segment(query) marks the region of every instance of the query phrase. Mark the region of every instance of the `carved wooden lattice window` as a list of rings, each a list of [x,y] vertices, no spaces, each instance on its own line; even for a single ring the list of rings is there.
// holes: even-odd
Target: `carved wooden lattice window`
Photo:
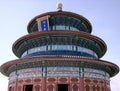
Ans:
[[[97,87],[97,91],[100,91],[100,87],[98,85]]]
[[[85,87],[86,91],[90,91],[90,89],[89,85],[86,85]]]
[[[18,91],[21,91],[21,86],[19,86],[18,89]]]
[[[12,87],[9,87],[9,91],[12,91]]]
[[[75,83],[75,85],[73,85],[73,91],[78,91],[78,87]]]
[[[40,91],[40,86],[38,85],[35,86],[35,91]]]
[[[102,86],[101,91],[105,91],[104,86],[103,88]]]
[[[49,85],[48,87],[48,91],[53,91],[53,85]]]
[[[93,84],[92,90],[93,88],[93,91],[96,91],[96,88]]]
[[[14,91],[14,87],[12,87],[12,91]]]

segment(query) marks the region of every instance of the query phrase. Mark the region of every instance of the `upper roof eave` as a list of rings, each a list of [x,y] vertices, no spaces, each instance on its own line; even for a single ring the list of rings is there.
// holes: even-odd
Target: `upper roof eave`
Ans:
[[[28,24],[27,29],[29,33],[29,27],[32,26],[30,25],[36,21],[36,19],[37,19],[44,16],[49,15],[66,15],[76,17],[77,19],[81,19],[86,22],[86,25],[87,23],[90,31],[88,32],[91,33],[92,31],[92,26],[88,19],[87,19],[81,15],[80,15],[76,13],[65,11],[60,11],[62,12],[56,11],[52,11],[54,12],[48,12],[38,15],[31,20]]]

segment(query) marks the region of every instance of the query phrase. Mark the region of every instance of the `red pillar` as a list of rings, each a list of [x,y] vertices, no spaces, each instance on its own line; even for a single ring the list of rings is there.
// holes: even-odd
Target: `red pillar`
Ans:
[[[70,82],[68,89],[68,91],[72,91],[72,84]]]
[[[82,77],[80,77],[80,81],[79,82],[80,86],[79,87],[80,91],[84,91],[84,78]]]
[[[42,91],[46,91],[46,77],[43,77],[42,80]]]
[[[15,91],[17,91],[18,83],[18,79],[16,79],[15,84],[16,82],[15,87]]]
[[[107,91],[107,84],[106,80],[104,80],[105,86],[105,91]]]

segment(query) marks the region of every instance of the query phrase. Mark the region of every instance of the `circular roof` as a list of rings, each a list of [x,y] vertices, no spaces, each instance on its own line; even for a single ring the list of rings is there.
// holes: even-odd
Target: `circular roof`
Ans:
[[[45,16],[49,16],[50,19],[51,17],[57,15],[55,16],[59,15],[62,16],[63,15],[67,17],[74,17],[71,19],[76,20],[77,19],[78,20],[82,23],[84,23],[84,25],[88,28],[86,29],[85,29],[87,33],[91,33],[92,29],[92,26],[90,22],[84,17],[78,14],[72,12],[60,11],[60,12],[58,11],[54,12],[49,12],[41,14],[33,18],[29,23],[27,28],[28,32],[29,33],[33,32],[31,31],[31,27],[38,21],[36,20]],[[74,21],[70,21],[70,23],[72,22]],[[80,27],[79,23],[78,26]],[[49,20],[50,24],[51,24],[51,23]],[[61,19],[60,18],[60,20],[61,20]],[[77,21],[77,23],[78,23],[78,22]],[[37,26],[37,25],[36,24],[36,26]]]
[[[94,47],[92,46],[96,46],[96,48],[99,48],[97,49],[93,49],[96,53],[97,51],[97,56],[98,54],[99,58],[103,56],[105,53],[107,49],[107,47],[103,40],[95,36],[91,35],[87,33],[81,32],[66,31],[58,30],[60,31],[53,31],[49,32],[49,31],[44,32],[40,32],[32,33],[28,35],[24,36],[20,38],[14,43],[12,48],[14,53],[17,57],[21,57],[21,54],[18,49],[22,49],[24,50],[23,52],[27,50],[23,48],[25,48],[29,46],[27,43],[28,40],[32,41],[29,43],[33,43],[31,42],[35,40],[33,39],[40,39],[41,36],[51,35],[49,36],[56,35],[61,35],[65,36],[67,35],[74,36],[78,36],[79,39],[79,36],[81,40],[81,38],[83,39],[87,42],[88,42],[93,45],[89,46],[89,48]],[[33,46],[34,48],[34,43]],[[87,43],[86,46],[88,45]],[[39,46],[41,45],[36,45]],[[100,50],[99,52],[98,49]],[[31,44],[30,46],[32,46]]]

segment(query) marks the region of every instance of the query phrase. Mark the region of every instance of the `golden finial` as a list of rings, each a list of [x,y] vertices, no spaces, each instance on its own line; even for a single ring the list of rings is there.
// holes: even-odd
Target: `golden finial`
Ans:
[[[58,3],[57,10],[58,8],[58,11],[62,10],[62,3]]]

